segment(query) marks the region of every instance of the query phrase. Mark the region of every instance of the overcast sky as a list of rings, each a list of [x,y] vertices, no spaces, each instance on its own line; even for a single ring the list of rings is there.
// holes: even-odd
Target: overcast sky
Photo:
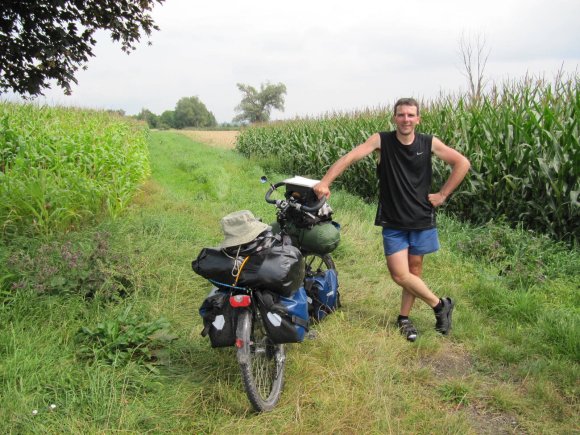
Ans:
[[[151,34],[151,47],[144,41],[132,55],[125,54],[102,32],[87,71],[79,71],[72,96],[66,98],[60,89],[48,90],[44,102],[100,109],[122,109],[128,114],[136,114],[144,107],[157,114],[173,109],[181,97],[198,96],[219,122],[230,122],[236,113],[234,109],[242,97],[235,83],[249,84],[257,88],[266,81],[284,83],[287,88],[284,112],[273,111],[272,119],[285,119],[300,116],[316,116],[335,111],[351,111],[390,105],[400,96],[433,99],[441,93],[454,93],[467,89],[459,55],[460,35],[484,35],[489,52],[486,77],[498,83],[510,79],[517,79],[528,73],[552,78],[561,67],[568,73],[578,74],[580,62],[580,0],[410,0],[402,1],[348,0],[296,0],[289,2],[266,0],[227,1],[223,0],[167,0],[164,4],[155,8],[153,15],[161,30]]]

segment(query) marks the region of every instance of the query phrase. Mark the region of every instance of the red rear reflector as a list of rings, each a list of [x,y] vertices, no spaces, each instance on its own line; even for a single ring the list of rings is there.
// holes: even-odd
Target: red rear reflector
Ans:
[[[243,340],[238,338],[237,340],[236,338],[235,346],[238,348],[242,348],[243,346]]]
[[[230,305],[233,307],[248,307],[251,303],[251,299],[249,295],[232,295],[234,296],[230,296]]]

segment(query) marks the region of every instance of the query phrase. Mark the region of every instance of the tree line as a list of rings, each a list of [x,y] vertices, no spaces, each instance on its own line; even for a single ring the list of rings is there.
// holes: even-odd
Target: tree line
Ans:
[[[177,103],[174,110],[166,110],[161,115],[157,115],[144,107],[135,118],[146,122],[150,128],[168,129],[169,128],[181,129],[189,127],[204,128],[208,128],[217,126],[216,118],[207,108],[203,102],[196,96],[181,98]]]
[[[216,127],[217,123],[214,115],[197,96],[181,98],[177,103],[174,110],[166,110],[161,115],[157,115],[144,107],[135,118],[147,122],[150,128],[166,129],[171,128],[179,129],[188,128],[209,128]],[[259,90],[249,85],[238,83],[237,86],[243,96],[241,102],[235,109],[238,114],[231,123],[238,126],[246,123],[269,122],[272,109],[284,111],[284,95],[287,89],[283,83],[274,84],[267,82],[262,83]]]

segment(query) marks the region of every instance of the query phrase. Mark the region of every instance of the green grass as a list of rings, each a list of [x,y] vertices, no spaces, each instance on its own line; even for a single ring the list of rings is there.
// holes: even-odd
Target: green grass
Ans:
[[[482,433],[572,433],[580,427],[577,413],[578,383],[578,253],[500,227],[474,228],[442,215],[440,219],[442,250],[426,259],[424,279],[438,293],[458,299],[452,336],[444,338],[433,332],[434,317],[428,306],[418,303],[412,316],[421,334],[416,343],[407,343],[392,326],[398,311],[400,291],[389,278],[382,253],[379,228],[373,226],[374,207],[345,192],[334,191],[330,201],[342,228],[342,243],[333,255],[339,271],[343,309],[317,325],[318,339],[289,346],[286,385],[279,405],[272,413],[255,415],[245,397],[233,349],[211,349],[208,340],[199,335],[203,325],[197,311],[209,289],[208,283],[192,273],[190,263],[202,248],[220,242],[219,218],[231,211],[248,208],[267,222],[274,220],[274,209],[263,201],[265,186],[258,181],[264,170],[232,151],[208,148],[177,134],[153,132],[149,142],[152,174],[123,215],[74,233],[35,240],[16,239],[0,250],[0,279],[0,304],[0,427],[1,433]],[[118,338],[103,325],[118,325],[137,335],[151,325],[163,326],[155,342],[147,343],[155,358],[145,365],[141,353],[114,366],[96,346],[93,359],[80,349],[92,342],[79,332],[84,326],[110,344]],[[101,280],[91,279],[89,297],[76,276],[98,266]],[[65,283],[41,293],[36,285],[49,283],[52,269],[58,268]],[[543,260],[540,282],[533,279],[536,264],[528,260],[540,254]],[[505,268],[525,270],[526,285],[521,286]],[[495,259],[487,258],[498,241],[504,247]],[[284,177],[280,174],[267,173],[272,182]],[[46,253],[46,261],[38,260],[38,252]],[[77,257],[77,270],[68,263]],[[45,263],[52,268],[37,269]]]

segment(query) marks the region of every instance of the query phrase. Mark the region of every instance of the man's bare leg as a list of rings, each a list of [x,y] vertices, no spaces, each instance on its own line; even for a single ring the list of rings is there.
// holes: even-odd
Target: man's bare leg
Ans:
[[[433,308],[439,303],[439,299],[427,286],[420,277],[415,275],[411,272],[408,252],[408,248],[394,254],[387,256],[387,265],[392,278],[396,283],[413,296],[419,298]],[[417,264],[413,262],[413,266],[417,271]]]
[[[403,288],[402,291],[401,306],[400,315],[403,316],[408,317],[416,299],[414,295],[410,293]],[[410,273],[420,278],[422,277],[423,255],[414,255],[408,254],[409,269]]]

